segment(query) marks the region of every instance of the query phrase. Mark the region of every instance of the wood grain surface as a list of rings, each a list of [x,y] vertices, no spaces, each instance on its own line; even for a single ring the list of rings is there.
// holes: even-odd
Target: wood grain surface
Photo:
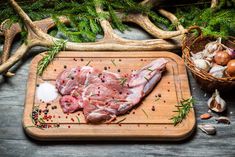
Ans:
[[[26,131],[30,136],[39,140],[56,140],[60,139],[67,140],[82,140],[107,140],[121,140],[125,139],[134,140],[141,140],[145,139],[150,140],[179,140],[188,137],[192,132],[195,125],[195,115],[193,109],[189,112],[189,114],[183,122],[176,126],[174,126],[170,118],[178,113],[172,112],[178,109],[176,106],[180,100],[189,98],[191,96],[185,67],[182,59],[173,53],[160,51],[141,51],[117,52],[113,51],[93,52],[66,52],[64,51],[59,54],[51,64],[50,64],[41,77],[36,75],[37,66],[43,55],[37,55],[30,65],[27,93],[25,103],[25,108],[23,120],[23,124]],[[64,114],[59,103],[60,96],[47,107],[48,111],[47,115],[52,117],[45,122],[52,127],[48,128],[41,129],[34,127],[27,127],[34,125],[30,116],[34,107],[38,106],[42,111],[46,109],[47,103],[40,101],[35,95],[37,89],[40,83],[47,82],[54,84],[56,78],[65,68],[67,69],[78,66],[84,66],[88,64],[101,70],[107,69],[112,72],[116,72],[116,74],[119,70],[121,75],[129,73],[133,70],[137,70],[148,64],[155,59],[163,57],[168,60],[165,72],[162,79],[148,96],[136,107],[128,114],[117,117],[116,120],[109,124],[101,124],[97,125],[87,124],[81,111],[70,114]],[[53,126],[60,123],[60,127],[53,127]],[[56,106],[58,109],[52,109],[52,106]],[[152,106],[156,107],[154,111],[152,111]],[[43,112],[40,117],[44,116]],[[161,97],[157,97],[160,93]],[[121,123],[117,123],[124,119]]]
[[[66,142],[64,141],[48,142],[34,140],[26,135],[22,126],[22,121],[27,83],[29,72],[29,65],[33,57],[40,52],[46,50],[39,47],[30,50],[30,55],[25,57],[24,61],[15,66],[14,69],[17,75],[9,79],[4,78],[0,76],[0,157],[27,157],[38,156],[49,157],[53,156],[60,157],[66,156],[75,157],[121,157],[128,157],[132,156],[137,157],[173,156],[190,157],[190,156],[197,157],[201,156],[212,157],[222,156],[225,157],[233,157],[235,153],[235,104],[235,100],[234,91],[229,93],[221,93],[227,104],[227,108],[226,112],[222,114],[229,117],[231,121],[231,125],[219,124],[214,119],[219,115],[212,113],[215,116],[209,120],[202,120],[198,117],[209,110],[206,103],[211,95],[202,90],[195,81],[190,73],[189,74],[190,87],[192,95],[196,101],[194,107],[196,115],[197,124],[209,123],[215,126],[217,130],[216,135],[210,136],[203,133],[197,128],[193,135],[188,139],[178,142],[169,142],[149,141],[145,142],[141,141],[111,141],[75,141]],[[127,31],[123,34],[119,32],[124,38],[141,39],[148,39],[152,37],[150,36],[140,29],[135,28],[130,31]],[[16,42],[13,46],[13,51],[18,45]],[[180,57],[182,55],[178,52]]]

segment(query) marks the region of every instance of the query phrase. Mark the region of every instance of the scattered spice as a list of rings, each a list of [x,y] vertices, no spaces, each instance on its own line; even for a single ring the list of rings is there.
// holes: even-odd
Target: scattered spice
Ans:
[[[152,111],[155,111],[155,106],[152,106]]]
[[[56,69],[53,70],[56,71]]]
[[[107,70],[107,67],[104,67],[104,70]]]
[[[119,70],[118,68],[117,72],[121,72],[120,68]]]
[[[82,59],[81,57],[81,61],[84,61],[83,57]]]
[[[72,59],[75,61],[77,61],[77,59],[75,58]]]
[[[66,67],[68,66],[64,65],[64,69],[68,68]]]
[[[74,120],[75,119],[71,118],[71,121],[74,122]]]

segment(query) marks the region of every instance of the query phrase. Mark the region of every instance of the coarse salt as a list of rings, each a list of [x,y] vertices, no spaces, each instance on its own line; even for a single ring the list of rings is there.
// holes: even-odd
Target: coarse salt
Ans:
[[[45,102],[50,102],[56,99],[58,95],[57,88],[56,90],[55,86],[50,83],[46,82],[45,82],[43,83],[42,83],[37,87],[36,92],[37,99],[38,99]]]

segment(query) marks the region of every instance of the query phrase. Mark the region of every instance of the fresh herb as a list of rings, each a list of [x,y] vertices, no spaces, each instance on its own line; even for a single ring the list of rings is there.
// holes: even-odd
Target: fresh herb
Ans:
[[[90,59],[86,65],[87,67],[91,62],[91,61]]]
[[[124,121],[125,120],[127,119],[125,118],[122,119],[116,122],[118,124]]]
[[[147,68],[145,69],[151,72],[152,72],[155,71],[150,68]]]
[[[155,97],[157,98],[153,101],[158,102],[156,101],[160,100],[160,97]]]
[[[180,123],[185,119],[189,112],[192,107],[193,103],[194,105],[194,100],[191,96],[190,98],[182,100],[183,101],[180,101],[179,105],[175,106],[177,107],[177,111],[173,111],[173,112],[177,112],[179,113],[171,118],[171,119],[173,122],[175,127],[178,123]]]
[[[124,86],[126,81],[127,81],[127,78],[123,77],[125,78],[120,78],[119,81],[120,81],[120,85]]]
[[[79,124],[80,122],[80,120],[78,116],[76,116],[76,117],[78,121]]]
[[[43,73],[43,72],[49,64],[55,57],[64,47],[66,43],[66,41],[62,40],[58,40],[60,41],[55,42],[53,46],[50,48],[49,49],[46,55],[42,58],[38,64],[37,70],[37,74],[41,76]]]
[[[144,109],[142,109],[143,112],[148,119],[148,115]]]
[[[149,79],[146,77],[143,78],[148,82],[149,82]]]
[[[115,61],[113,58],[111,61],[114,66],[116,66]]]

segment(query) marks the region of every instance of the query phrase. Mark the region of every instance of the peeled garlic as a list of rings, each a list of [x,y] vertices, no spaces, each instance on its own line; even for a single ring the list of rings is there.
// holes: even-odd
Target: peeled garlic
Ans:
[[[195,66],[200,69],[202,69],[208,72],[210,68],[210,64],[209,61],[202,59],[195,59],[194,62]]]
[[[216,89],[212,96],[208,101],[207,103],[209,108],[214,111],[217,112],[223,112],[226,108],[226,102],[221,98],[217,89]]]
[[[203,125],[198,125],[199,129],[206,133],[206,134],[211,135],[215,134],[216,133],[216,129],[213,125],[209,124],[201,124]]]
[[[218,65],[215,64],[210,70],[209,73],[213,76],[217,78],[222,78],[224,76],[224,72],[227,67],[226,66],[222,66]]]

